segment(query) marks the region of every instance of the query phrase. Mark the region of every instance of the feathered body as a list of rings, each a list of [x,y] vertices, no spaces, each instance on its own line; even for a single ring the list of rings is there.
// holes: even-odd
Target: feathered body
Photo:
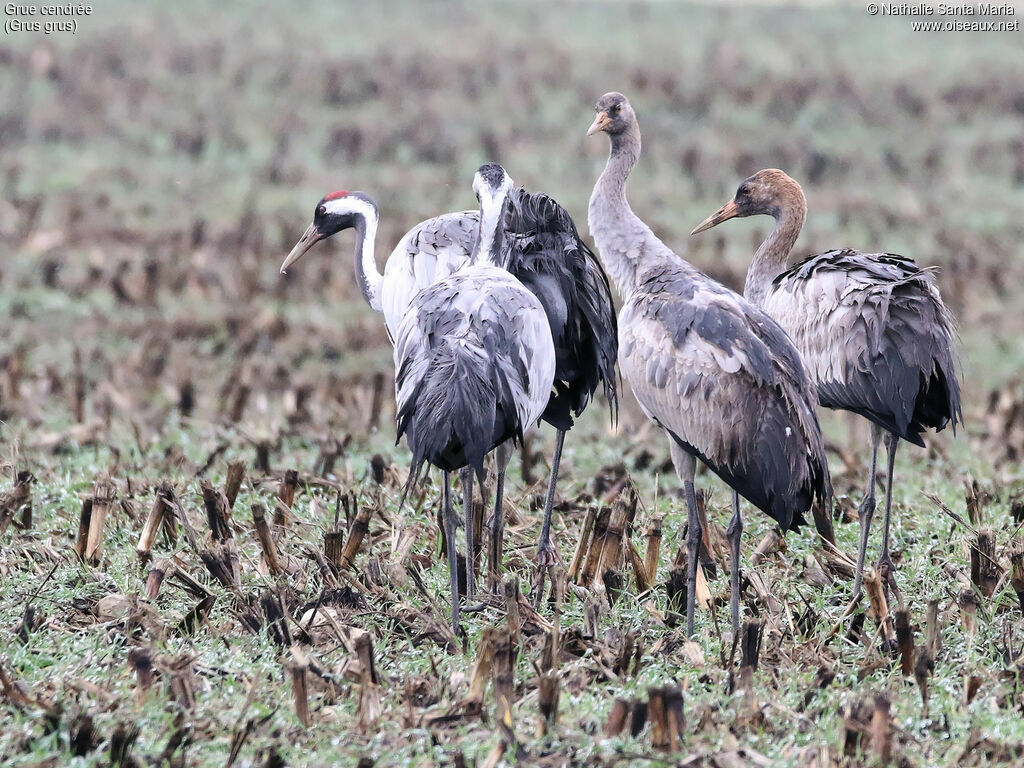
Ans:
[[[482,478],[484,456],[504,441],[522,439],[523,431],[540,417],[546,405],[555,368],[550,329],[540,301],[504,269],[487,265],[470,265],[416,294],[398,330],[394,351],[399,438],[405,433],[413,456],[412,465],[414,478],[425,461],[449,472],[468,465]]]
[[[393,250],[385,265],[380,291],[380,305],[391,340],[395,339],[400,325],[415,295],[421,290],[452,275],[470,261],[479,231],[480,221],[479,211],[463,211],[444,214],[419,223],[405,234]]]
[[[744,180],[732,199],[692,231],[698,233],[736,216],[771,215],[777,224],[755,253],[746,277],[744,294],[775,318],[794,341],[815,384],[820,405],[861,414],[872,423],[870,466],[866,493],[858,512],[862,530],[853,593],[859,594],[870,523],[875,508],[874,489],[878,446],[884,433],[888,456],[885,517],[882,554],[877,564],[890,578],[894,567],[889,556],[889,531],[895,454],[900,438],[924,447],[923,432],[930,428],[940,430],[963,420],[953,351],[955,332],[952,316],[943,303],[932,270],[919,268],[911,259],[892,254],[869,254],[846,249],[812,255],[788,269],[788,257],[806,219],[807,203],[800,185],[779,169],[764,169]]]
[[[620,367],[645,413],[667,432],[679,446],[699,459],[746,499],[776,520],[784,531],[799,526],[815,498],[823,501],[828,492],[828,475],[822,438],[813,409],[814,388],[785,332],[769,317],[695,269],[679,261],[639,271],[635,289],[620,314]]]
[[[762,305],[777,320],[795,342],[816,385],[821,406],[852,411],[913,444],[925,446],[921,433],[930,428],[938,430],[962,420],[959,386],[953,356],[955,329],[951,315],[942,301],[931,270],[921,269],[910,259],[892,254],[866,254],[846,249],[813,255],[775,277]]]
[[[568,430],[586,407],[597,388],[602,384],[614,418],[617,402],[615,372],[617,353],[617,323],[608,279],[596,257],[579,236],[576,226],[564,208],[547,195],[527,192],[519,187],[509,196],[504,219],[507,269],[539,299],[547,315],[554,343],[556,362],[554,385],[542,418],[557,429]]]
[[[645,413],[667,432],[672,442],[672,457],[683,483],[688,507],[688,548],[687,631],[692,635],[700,527],[693,484],[696,458],[702,461],[734,490],[734,513],[728,532],[731,550],[731,605],[734,631],[739,625],[739,543],[742,532],[739,494],[769,515],[785,530],[798,526],[816,498],[825,501],[831,492],[822,436],[815,414],[815,390],[792,343],[774,320],[742,297],[715,282],[671,251],[631,209],[625,196],[625,182],[641,153],[640,131],[631,105],[620,93],[608,93],[597,102],[597,116],[588,133],[607,132],[611,145],[608,161],[592,192],[587,219],[597,248],[624,301],[619,317],[620,368]]]

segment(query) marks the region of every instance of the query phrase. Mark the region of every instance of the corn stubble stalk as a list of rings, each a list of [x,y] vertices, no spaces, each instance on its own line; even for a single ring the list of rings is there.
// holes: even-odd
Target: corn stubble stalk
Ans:
[[[896,647],[896,636],[884,591],[881,576],[873,567],[865,575],[863,581],[864,587],[869,597],[872,612],[879,627],[879,631],[885,648],[891,649]]]
[[[266,519],[266,510],[261,504],[255,503],[251,507],[253,522],[257,537],[268,572],[275,577],[281,576],[284,571],[279,560],[277,547]]]
[[[365,734],[374,732],[381,713],[380,691],[375,666],[371,635],[364,632],[355,638],[356,653],[360,663],[360,691],[357,712],[357,726],[360,732]]]
[[[580,584],[581,570],[590,547],[595,524],[597,512],[593,507],[589,507],[586,513],[577,546],[568,570],[568,577],[575,583]]]
[[[274,516],[274,525],[283,527],[289,524],[290,512],[293,506],[295,495],[298,485],[298,472],[293,469],[289,469],[285,473],[280,486],[279,493],[279,503],[275,505]]]
[[[18,511],[22,510],[21,528],[26,530],[32,528],[32,508],[31,487],[35,480],[34,476],[29,471],[21,471],[16,474],[14,485],[10,490],[0,494],[0,535],[2,535],[13,520]]]
[[[177,530],[174,513],[174,491],[168,483],[163,483],[157,488],[153,503],[142,530],[137,547],[137,555],[142,567],[152,559],[152,550],[159,531],[163,530],[169,541],[173,544],[177,537]]]
[[[103,529],[106,517],[114,501],[115,487],[108,477],[102,475],[95,483],[92,497],[85,500],[83,504],[76,541],[76,555],[89,565],[98,566],[102,559],[102,549]]]
[[[988,598],[992,597],[999,582],[1001,574],[1001,569],[998,563],[996,552],[996,538],[994,532],[988,528],[980,529],[970,547],[971,575],[971,580],[978,588],[983,597]]]
[[[1017,596],[1021,609],[1024,614],[1024,543],[1018,541],[1015,546],[1013,551],[1010,556],[1010,560],[1012,569],[1011,574],[1011,585]]]
[[[228,505],[229,509],[233,509],[237,497],[245,477],[245,464],[241,461],[234,461],[228,464],[225,482],[224,492]]]
[[[347,540],[344,545],[341,556],[342,568],[352,568],[364,538],[369,531],[369,522],[373,513],[373,508],[367,504],[359,509],[353,521]]]
[[[923,708],[923,717],[929,717],[929,681],[934,669],[934,660],[940,644],[939,628],[938,623],[938,603],[935,599],[929,602],[926,621],[926,630],[925,643],[918,651],[914,671],[915,680],[921,693]]]

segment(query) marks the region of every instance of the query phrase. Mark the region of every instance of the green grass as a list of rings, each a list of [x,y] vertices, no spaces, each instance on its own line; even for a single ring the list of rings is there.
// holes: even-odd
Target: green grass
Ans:
[[[755,752],[778,766],[841,759],[845,708],[884,691],[892,700],[895,760],[907,765],[1013,764],[1024,744],[1018,653],[1021,611],[1009,580],[980,605],[974,639],[963,628],[959,603],[968,584],[970,531],[934,508],[925,491],[963,516],[964,480],[974,477],[992,496],[985,509],[1003,568],[1019,534],[1009,514],[1012,498],[1023,486],[1019,462],[1004,459],[1004,444],[1024,446],[1006,411],[987,413],[991,390],[1019,390],[1024,173],[1019,134],[1024,64],[1017,35],[913,35],[906,20],[867,16],[859,5],[721,7],[670,3],[334,3],[306,7],[188,2],[169,9],[119,2],[99,7],[74,36],[9,36],[0,57],[0,316],[0,461],[35,473],[32,530],[8,529],[0,540],[0,668],[54,714],[0,697],[0,752],[11,765],[104,765],[118,724],[139,729],[134,758],[155,765],[179,727],[187,743],[166,755],[172,764],[225,765],[234,733],[253,723],[236,765],[269,765],[273,750],[292,765],[354,764],[365,755],[384,765],[482,764],[500,738],[493,692],[485,700],[486,718],[430,725],[427,718],[463,701],[481,630],[503,622],[499,611],[468,615],[469,654],[451,653],[434,640],[413,643],[396,618],[410,616],[417,627],[444,620],[446,569],[437,555],[436,477],[422,509],[397,510],[399,486],[376,487],[368,468],[374,453],[404,469],[409,454],[394,444],[388,397],[376,432],[366,429],[373,374],[392,372],[383,324],[360,301],[351,276],[351,240],[322,244],[284,281],[276,270],[324,192],[341,187],[372,193],[382,210],[381,252],[421,218],[474,204],[468,182],[480,162],[498,159],[520,184],[555,195],[580,222],[607,147],[584,136],[597,95],[614,88],[630,96],[644,129],[644,155],[628,190],[634,208],[675,248],[735,288],[767,220],[740,221],[693,240],[686,234],[758,167],[779,166],[803,183],[811,208],[799,251],[841,246],[897,251],[942,268],[938,280],[961,325],[966,429],[934,439],[935,450],[900,449],[892,542],[918,643],[928,601],[938,600],[942,633],[926,717],[917,687],[874,647],[829,634],[845,608],[851,584],[841,579],[822,590],[800,580],[814,546],[810,533],[789,535],[786,550],[756,567],[781,607],[771,613],[746,589],[745,615],[767,622],[753,694],[762,722],[743,721],[743,698],[726,692],[730,670],[710,614],[697,615],[703,668],[687,653],[662,587],[638,597],[632,578],[582,658],[562,656],[560,716],[546,736],[538,736],[537,673],[543,636],[526,637],[516,663],[513,729],[531,764],[673,764],[684,756]],[[150,604],[134,549],[156,482],[171,481],[201,536],[206,529],[195,473],[221,447],[205,476],[219,486],[229,459],[253,460],[253,441],[269,443],[272,474],[251,469],[235,512],[243,594],[255,595],[272,583],[258,572],[250,504],[271,506],[284,468],[311,470],[324,439],[352,437],[334,479],[383,512],[356,564],[361,577],[391,561],[393,536],[412,529],[429,600],[410,583],[384,580],[364,607],[338,610],[338,623],[373,633],[382,715],[369,733],[356,728],[360,685],[344,679],[332,693],[310,681],[311,727],[302,727],[293,711],[288,650],[240,625],[229,592],[213,582],[188,546],[159,544],[157,557],[179,551],[189,573],[218,595],[208,621],[190,638],[173,631],[197,600],[170,582]],[[600,469],[623,461],[642,497],[634,543],[655,515],[666,519],[658,583],[665,581],[685,517],[663,443],[626,393],[619,429],[610,432],[599,401],[567,441],[555,534],[568,561]],[[649,729],[639,738],[601,736],[612,702],[670,682],[683,686],[687,721],[683,756],[652,752]],[[72,552],[82,500],[106,471],[137,515],[118,509],[107,522],[102,565],[82,566]],[[331,524],[335,496],[313,485],[301,490],[281,550],[300,559]],[[508,532],[511,570],[528,590],[541,487],[524,488],[515,468],[510,493],[520,521]],[[638,676],[606,680],[596,656],[616,649],[628,630],[645,650]],[[196,707],[179,711],[166,665],[183,654],[193,658]],[[847,508],[860,503],[865,469],[832,459],[837,498]],[[140,696],[127,655],[133,647],[149,648],[162,671],[150,692]],[[68,735],[80,713],[93,718],[97,748],[72,759]],[[850,439],[846,418],[824,414],[827,437],[865,457],[866,429]],[[569,591],[560,624],[567,634],[584,626],[588,592]],[[338,670],[350,656],[329,632],[310,649],[324,667]],[[295,605],[315,601],[324,584],[314,564],[303,558]],[[95,603],[110,594],[129,597],[138,621],[96,616]],[[698,484],[712,491],[710,518],[725,525],[730,496],[705,474]],[[769,526],[749,508],[743,565]],[[73,424],[77,349],[88,430]],[[23,641],[15,635],[30,599],[43,623]],[[836,524],[841,549],[855,552],[857,524]],[[241,382],[250,390],[239,422],[228,417]],[[185,382],[196,391],[191,417],[176,406]],[[961,702],[968,675],[983,680],[972,703]],[[831,686],[815,689],[821,666],[836,674]],[[553,437],[543,432],[533,451],[546,457]],[[716,599],[727,597],[726,577],[711,583]],[[850,766],[878,762],[866,754],[847,758]],[[308,419],[293,408],[304,393]]]

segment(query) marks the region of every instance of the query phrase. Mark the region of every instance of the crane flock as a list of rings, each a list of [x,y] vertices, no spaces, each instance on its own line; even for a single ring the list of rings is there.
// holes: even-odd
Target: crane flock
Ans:
[[[491,162],[479,168],[472,181],[480,209],[444,214],[420,223],[401,238],[380,274],[374,254],[379,209],[363,192],[334,191],[317,203],[313,221],[280,267],[283,273],[317,242],[349,228],[356,230],[355,277],[367,304],[381,312],[394,347],[397,437],[405,436],[413,456],[407,489],[417,482],[425,463],[442,470],[442,525],[448,562],[453,629],[460,632],[460,600],[451,472],[460,472],[465,517],[467,593],[476,592],[472,484],[485,482],[485,456],[495,454],[495,509],[487,524],[492,588],[502,567],[504,474],[515,444],[540,419],[555,427],[556,438],[535,561],[541,571],[560,560],[549,535],[564,436],[601,387],[614,424],[618,399],[616,363],[646,416],[665,432],[687,509],[687,634],[693,634],[701,527],[694,484],[697,462],[704,464],[732,490],[733,512],[729,526],[731,619],[734,632],[739,628],[741,497],[772,518],[783,532],[799,528],[815,504],[830,514],[832,487],[816,405],[856,412],[871,422],[871,468],[859,513],[861,529],[853,596],[860,592],[875,490],[877,449],[884,436],[888,459],[882,555],[876,566],[895,590],[889,540],[894,460],[899,439],[923,446],[922,432],[962,423],[953,320],[939,293],[933,272],[901,256],[841,250],[812,255],[789,269],[786,263],[807,214],[801,186],[780,170],[763,170],[743,181],[734,198],[692,231],[696,234],[734,217],[768,214],[777,225],[753,257],[742,297],[712,279],[667,247],[629,206],[624,187],[641,154],[637,115],[622,93],[601,96],[588,135],[606,133],[611,150],[590,198],[587,221],[600,259],[587,247],[568,212],[548,196],[516,189],[503,167]],[[616,318],[609,275],[623,302]]]

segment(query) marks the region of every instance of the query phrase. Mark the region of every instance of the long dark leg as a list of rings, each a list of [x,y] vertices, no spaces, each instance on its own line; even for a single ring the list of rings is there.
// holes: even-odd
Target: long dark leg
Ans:
[[[542,528],[538,545],[536,558],[539,568],[551,567],[557,560],[557,554],[550,541],[551,519],[562,450],[566,431],[557,430],[555,450],[552,461],[550,478],[545,501]]]
[[[899,438],[895,433],[887,432],[884,437],[885,444],[887,451],[887,478],[885,508],[883,527],[883,541],[881,553],[878,563],[878,567],[883,576],[886,583],[894,582],[894,567],[890,557],[889,540],[892,491],[895,456],[899,442]]]
[[[875,476],[877,468],[877,458],[878,448],[881,437],[881,429],[872,423],[871,428],[871,458],[869,475],[866,494],[858,509],[858,514],[860,522],[860,540],[853,593],[853,598],[860,596],[866,552],[871,521],[875,510]]]
[[[504,510],[503,502],[504,484],[507,467],[512,455],[512,447],[507,441],[495,449],[496,469],[496,480],[494,513],[489,522],[490,536],[490,550],[489,563],[490,585],[492,590],[496,590],[500,582],[500,572],[502,567],[503,549]]]
[[[457,519],[451,505],[451,489],[450,476],[449,472],[443,472],[443,503],[442,518],[447,545],[451,596],[451,613],[453,630],[458,636],[460,629],[458,578],[458,568],[456,542]]]
[[[697,572],[700,545],[702,536],[694,486],[694,480],[696,467],[695,458],[686,452],[673,441],[670,442],[672,459],[677,473],[684,485],[684,493],[688,510],[687,545],[688,556],[687,589],[687,637],[693,637],[694,625]]]
[[[740,571],[739,559],[740,555],[740,542],[743,530],[743,526],[740,509],[740,498],[738,492],[733,491],[733,515],[727,530],[727,536],[730,544],[731,570],[731,605],[732,627],[735,636],[739,631],[739,593]]]
[[[464,495],[464,512],[466,547],[466,577],[467,595],[475,595],[475,530],[472,499],[473,491],[473,469],[465,468],[459,471],[462,479]]]

